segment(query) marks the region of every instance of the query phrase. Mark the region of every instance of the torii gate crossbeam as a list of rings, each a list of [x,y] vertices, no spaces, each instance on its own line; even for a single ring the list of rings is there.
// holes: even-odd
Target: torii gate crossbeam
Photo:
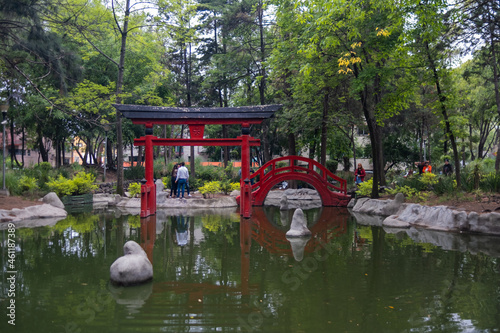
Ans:
[[[153,179],[154,175],[153,164],[153,146],[241,146],[242,174],[240,184],[240,213],[244,218],[249,218],[251,214],[252,194],[250,182],[250,146],[260,146],[260,141],[250,136],[250,124],[260,124],[263,120],[273,117],[274,113],[280,109],[282,105],[268,105],[221,108],[183,108],[114,104],[115,108],[135,124],[146,125],[146,136],[134,140],[134,146],[145,146],[145,182],[141,186],[141,218],[156,214],[156,186]],[[208,124],[219,124],[223,125],[234,124],[240,124],[242,128],[242,135],[234,139],[227,138],[221,139],[203,139],[204,126]],[[180,124],[189,125],[190,139],[162,139],[152,136],[154,124]]]

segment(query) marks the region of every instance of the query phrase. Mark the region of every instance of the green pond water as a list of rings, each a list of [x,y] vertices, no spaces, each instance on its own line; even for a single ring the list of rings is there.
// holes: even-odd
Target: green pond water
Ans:
[[[254,208],[252,219],[241,220],[237,210],[201,211],[169,216],[166,211],[146,219],[114,212],[75,213],[55,224],[42,227],[8,229],[3,222],[0,231],[2,264],[0,332],[321,332],[500,332],[500,237],[465,235],[412,229],[395,231],[382,228],[376,218],[354,218],[346,209],[328,208],[310,210],[305,212],[312,235],[311,239],[290,241],[285,237],[294,211],[281,212],[274,208]],[[134,239],[145,249],[154,267],[154,282],[134,287],[116,287],[109,284],[109,267],[122,253],[123,243]],[[9,258],[9,242],[15,244],[15,259]],[[15,327],[12,323],[12,305],[15,304]]]

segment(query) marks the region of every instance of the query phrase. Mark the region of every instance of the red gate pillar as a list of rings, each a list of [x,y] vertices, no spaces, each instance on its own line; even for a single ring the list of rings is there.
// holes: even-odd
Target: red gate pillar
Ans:
[[[153,149],[153,131],[152,124],[146,125],[145,148],[145,176],[146,182],[141,187],[141,217],[145,217],[156,214],[156,190],[154,182],[154,172]]]
[[[249,143],[250,135],[249,137],[250,129],[248,123],[242,123],[242,129],[241,156],[241,168],[240,191],[240,214],[245,218],[250,218],[251,214],[252,197],[251,186],[249,178],[250,174],[250,141]]]

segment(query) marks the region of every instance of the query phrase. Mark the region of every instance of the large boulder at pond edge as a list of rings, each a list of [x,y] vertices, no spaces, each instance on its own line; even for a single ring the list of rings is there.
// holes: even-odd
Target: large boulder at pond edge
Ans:
[[[146,254],[139,244],[134,241],[127,241],[123,248],[124,252],[124,256],[117,258],[110,268],[110,278],[112,283],[125,286],[141,284],[152,280],[153,276],[153,267]]]
[[[42,200],[44,203],[49,204],[55,207],[63,209],[65,208],[65,206],[55,192],[50,192],[43,197]]]

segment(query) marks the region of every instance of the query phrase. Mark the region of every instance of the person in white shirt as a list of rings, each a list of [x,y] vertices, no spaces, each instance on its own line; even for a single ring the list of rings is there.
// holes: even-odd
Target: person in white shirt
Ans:
[[[187,182],[189,178],[189,174],[188,170],[185,166],[185,162],[181,162],[181,166],[179,169],[178,168],[176,181],[177,185],[177,194],[179,198],[179,199],[184,198],[184,192],[187,185]]]

